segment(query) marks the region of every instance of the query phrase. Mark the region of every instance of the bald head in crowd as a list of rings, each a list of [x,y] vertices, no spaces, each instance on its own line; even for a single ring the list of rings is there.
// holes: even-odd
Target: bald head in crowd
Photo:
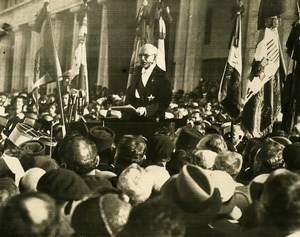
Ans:
[[[75,171],[78,175],[85,175],[95,169],[99,163],[100,159],[97,153],[97,148],[95,143],[89,139],[83,136],[79,135],[74,135],[66,138],[60,150],[60,154],[64,163],[68,169]]]
[[[0,228],[1,232],[1,236],[13,236],[17,237],[30,236],[43,236],[48,237],[56,235],[59,229],[59,225],[60,215],[55,202],[51,197],[43,193],[37,192],[25,192],[25,193],[12,197],[4,207],[0,217],[1,222]]]

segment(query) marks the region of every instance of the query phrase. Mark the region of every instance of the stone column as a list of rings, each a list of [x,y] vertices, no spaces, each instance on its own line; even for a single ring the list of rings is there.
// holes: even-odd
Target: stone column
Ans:
[[[20,27],[16,27],[18,28],[15,28],[15,37],[13,61],[12,81],[12,89],[16,90],[20,90],[21,88],[22,81],[24,80],[23,76],[21,72],[22,64],[24,63],[22,60],[22,43],[24,39],[23,35],[22,34],[22,30]]]
[[[103,87],[108,87],[109,85],[108,64],[108,29],[107,8],[107,4],[105,1],[102,6],[102,18],[101,23],[102,21],[101,27],[100,38],[99,59],[98,69],[97,80],[97,85],[101,85]]]
[[[177,34],[176,39],[176,46],[174,60],[176,64],[175,68],[174,85],[174,91],[177,91],[178,89],[182,89],[186,92],[192,91],[198,84],[199,79],[201,74],[201,69],[202,47],[204,39],[204,32],[206,16],[207,6],[207,0],[200,1],[196,0],[191,0],[187,1],[181,1],[179,21]]]
[[[1,39],[0,44],[0,73],[0,91],[6,91],[11,89],[9,85],[10,85],[10,81],[12,80],[11,70],[12,72],[12,64],[10,63],[12,60],[14,55],[13,55],[14,35],[12,32],[11,34]]]
[[[33,24],[33,22],[30,22],[27,28],[27,39],[28,37],[26,48],[27,46],[25,58],[26,65],[25,63],[24,79],[25,77],[24,85],[28,90],[29,93],[32,89],[32,88],[34,81],[34,71],[35,57],[36,53],[40,47],[41,44],[39,43],[40,41],[39,39],[40,35],[31,31],[31,27]]]
[[[198,86],[199,82],[200,77],[201,79],[202,73],[202,66],[203,52],[203,48],[205,37],[205,30],[207,14],[208,2],[208,0],[200,0],[201,4],[199,4],[197,0],[198,6],[199,7],[195,7],[198,12],[198,17],[194,23],[197,30],[197,41],[195,50],[194,67],[194,72],[192,86],[194,86],[190,89],[193,89]]]
[[[193,90],[198,84],[199,78],[201,61],[200,60],[202,53],[202,47],[204,38],[204,34],[206,10],[207,6],[206,5],[206,1],[190,0],[190,8],[189,15],[185,17],[187,17],[189,23],[188,26],[187,42],[186,49],[186,53],[185,58],[186,56],[184,71],[185,72],[184,77],[184,90],[188,92]]]
[[[180,10],[179,19],[176,38],[174,58],[175,65],[174,82],[174,91],[176,91],[180,89],[184,89],[185,75],[186,54],[187,36],[189,32],[188,31],[189,20],[190,6],[190,0],[182,0],[180,4]]]

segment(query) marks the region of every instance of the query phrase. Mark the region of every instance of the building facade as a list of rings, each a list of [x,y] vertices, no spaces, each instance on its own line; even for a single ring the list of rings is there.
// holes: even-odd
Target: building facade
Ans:
[[[228,48],[233,21],[231,9],[237,1],[233,0],[162,0],[165,6],[169,6],[173,22],[167,25],[167,34],[165,42],[166,50],[166,64],[168,77],[172,81],[174,90],[192,91],[198,85],[201,78],[219,82],[221,78],[228,55]],[[126,89],[130,60],[134,44],[137,13],[142,4],[143,0],[89,0],[90,7],[88,19],[87,57],[90,91],[98,85],[108,87],[112,93],[117,93]],[[41,38],[39,34],[31,30],[36,15],[42,7],[43,0],[1,0],[0,5],[0,22],[7,22],[13,26],[13,32],[0,41],[0,91],[8,92],[13,90],[30,91],[33,84],[35,55],[41,44]],[[55,42],[63,72],[69,70],[71,66],[79,30],[76,20],[81,8],[82,0],[50,0],[51,17],[53,24]],[[245,10],[242,20],[243,70],[243,77],[248,77],[259,33],[257,29],[257,16],[260,0],[244,0]],[[296,0],[287,0],[288,11],[282,16],[282,23],[279,30],[283,51],[285,48],[285,43],[290,31],[292,22],[295,21]],[[47,92],[51,93],[55,88],[55,83],[47,86]],[[148,0],[149,7],[159,0]],[[289,60],[286,56],[286,65]]]

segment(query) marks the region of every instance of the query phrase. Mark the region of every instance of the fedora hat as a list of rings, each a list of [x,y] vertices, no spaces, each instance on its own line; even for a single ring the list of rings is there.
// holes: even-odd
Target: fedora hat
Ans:
[[[220,192],[214,185],[211,177],[209,172],[197,166],[188,164],[183,167],[179,174],[173,176],[163,185],[161,189],[162,197],[169,201],[174,203],[183,210],[186,219],[188,223],[203,224],[207,224],[216,217],[220,209],[222,204]]]

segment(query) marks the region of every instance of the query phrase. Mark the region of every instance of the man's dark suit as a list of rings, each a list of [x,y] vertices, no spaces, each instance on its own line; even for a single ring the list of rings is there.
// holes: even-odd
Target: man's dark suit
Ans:
[[[136,108],[141,107],[145,107],[147,112],[145,116],[151,120],[161,119],[165,119],[165,112],[169,105],[171,100],[172,94],[171,84],[169,80],[167,80],[165,72],[157,66],[155,66],[149,78],[145,87],[143,85],[141,77],[142,67],[138,67],[134,75],[133,80],[131,84],[127,90],[127,94],[126,99],[127,99],[127,103],[132,105]],[[136,98],[135,91],[137,88],[140,98]]]

